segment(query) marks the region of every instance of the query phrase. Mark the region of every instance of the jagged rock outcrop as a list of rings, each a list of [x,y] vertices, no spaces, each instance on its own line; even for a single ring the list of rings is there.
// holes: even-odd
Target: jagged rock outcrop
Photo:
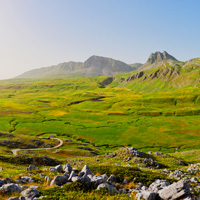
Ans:
[[[148,69],[159,66],[160,65],[164,62],[173,62],[178,60],[172,56],[165,51],[162,53],[158,51],[159,52],[151,53],[148,59],[144,65],[139,68],[139,70],[143,70]]]

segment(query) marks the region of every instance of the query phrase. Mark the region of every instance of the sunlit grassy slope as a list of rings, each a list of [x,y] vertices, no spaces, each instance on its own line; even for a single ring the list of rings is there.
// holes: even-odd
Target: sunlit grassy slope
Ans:
[[[52,133],[64,139],[68,136],[74,138],[90,143],[100,148],[113,148],[121,146],[133,146],[140,149],[146,150],[157,150],[169,152],[173,152],[178,149],[199,149],[200,122],[200,92],[198,78],[199,80],[199,69],[189,69],[187,65],[186,67],[174,70],[180,74],[174,79],[170,81],[170,77],[160,75],[155,79],[147,78],[147,80],[137,79],[128,82],[124,81],[133,73],[115,75],[112,83],[102,87],[101,83],[108,77],[96,77],[72,79],[64,79],[64,76],[57,79],[35,80],[23,80],[1,81],[0,86],[0,131],[10,132],[16,135],[30,135],[34,136]],[[154,73],[158,68],[148,70],[146,73]],[[160,70],[166,71],[166,66],[160,66]],[[188,77],[185,74],[188,69]],[[184,85],[183,81],[187,82]]]

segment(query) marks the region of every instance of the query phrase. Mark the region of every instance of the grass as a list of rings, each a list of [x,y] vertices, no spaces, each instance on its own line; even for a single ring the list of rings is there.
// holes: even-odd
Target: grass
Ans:
[[[153,170],[145,167],[144,161],[138,162],[136,157],[127,162],[127,157],[122,158],[105,156],[105,153],[117,152],[122,147],[132,146],[141,151],[164,152],[162,156],[152,153],[154,161],[165,165],[171,170],[182,168],[180,161],[188,163],[199,163],[200,110],[199,65],[199,58],[187,63],[176,63],[175,67],[169,64],[146,70],[146,81],[143,77],[129,81],[124,81],[130,76],[137,73],[136,71],[125,74],[113,75],[113,82],[102,87],[101,83],[106,81],[108,76],[81,78],[65,77],[39,79],[9,80],[0,82],[0,154],[0,166],[4,168],[1,174],[2,178],[9,177],[15,179],[23,175],[29,175],[26,170],[29,164],[35,163],[39,168],[31,173],[42,185],[42,194],[47,195],[46,199],[122,199],[130,199],[129,197],[109,194],[105,191],[87,191],[80,185],[67,185],[62,188],[49,188],[38,173],[53,176],[57,175],[49,172],[48,168],[44,168],[45,162],[40,162],[42,156],[48,156],[56,159],[54,165],[61,163],[69,163],[80,170],[87,163],[95,174],[116,174],[120,179],[127,178],[129,186],[133,188],[137,182],[142,182],[148,185],[157,178],[166,179],[161,170]],[[50,134],[63,140],[64,144],[58,149],[31,151],[20,151],[17,157],[13,156],[11,150],[25,147],[29,144],[35,144],[34,140],[40,140],[46,144],[51,142],[54,147],[58,142],[46,139]],[[3,145],[2,140],[21,141],[20,145],[16,146]],[[137,170],[138,166],[143,168],[145,170]],[[157,78],[152,77],[157,73]],[[84,147],[90,148],[85,150]]]
[[[67,138],[72,138],[90,143],[91,146],[96,147],[103,153],[122,146],[133,146],[140,149],[158,149],[171,152],[172,149],[187,150],[185,149],[199,148],[198,142],[200,126],[198,122],[200,117],[200,103],[199,99],[200,91],[198,87],[191,87],[181,88],[174,91],[149,93],[135,92],[131,89],[125,88],[111,88],[110,86],[101,89],[99,83],[103,81],[106,77],[91,77],[87,78],[60,80],[19,81],[3,82],[1,86],[0,109],[0,130],[13,133],[16,136],[24,137],[28,136],[35,137],[46,134],[53,134],[64,139]],[[66,144],[62,148],[63,151],[67,150]],[[117,74],[115,78],[121,78]],[[159,87],[155,86],[159,92]],[[156,84],[160,85],[159,80]]]

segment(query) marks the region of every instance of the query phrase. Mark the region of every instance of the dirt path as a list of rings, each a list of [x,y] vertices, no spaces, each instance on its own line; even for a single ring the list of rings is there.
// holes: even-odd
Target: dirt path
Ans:
[[[54,149],[58,148],[63,145],[63,141],[61,139],[57,138],[51,138],[57,140],[60,142],[57,146],[49,148],[41,148],[27,149],[16,149],[12,150],[12,153],[15,155],[19,154],[18,153],[18,151],[26,150],[27,151],[42,150]]]

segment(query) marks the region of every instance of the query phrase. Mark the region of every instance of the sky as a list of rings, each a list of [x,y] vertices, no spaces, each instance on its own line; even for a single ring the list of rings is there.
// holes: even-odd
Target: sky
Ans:
[[[200,0],[95,0],[0,0],[0,79],[12,78],[24,72],[29,70],[58,64],[63,62],[74,61],[78,61],[83,62],[93,55],[109,57],[125,62],[129,64],[137,62],[144,63],[150,54],[157,51],[166,51],[175,57],[179,60],[184,61],[200,56]]]

